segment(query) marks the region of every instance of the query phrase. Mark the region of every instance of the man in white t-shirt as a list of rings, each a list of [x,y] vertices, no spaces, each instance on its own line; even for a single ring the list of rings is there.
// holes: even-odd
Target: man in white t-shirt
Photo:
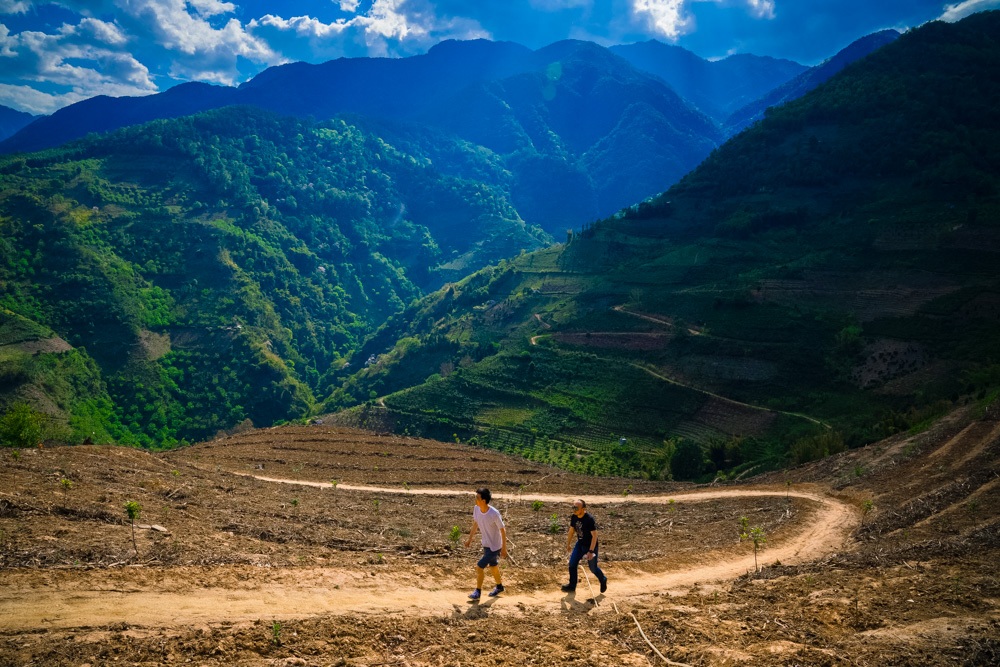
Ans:
[[[485,568],[490,567],[496,585],[488,595],[494,597],[504,592],[499,565],[499,558],[507,556],[507,541],[505,527],[500,512],[490,505],[491,493],[486,487],[477,490],[471,530],[465,545],[469,547],[475,534],[480,532],[483,549],[483,555],[476,565],[477,582],[475,590],[469,595],[470,600],[478,600],[481,596],[481,590],[485,575]]]

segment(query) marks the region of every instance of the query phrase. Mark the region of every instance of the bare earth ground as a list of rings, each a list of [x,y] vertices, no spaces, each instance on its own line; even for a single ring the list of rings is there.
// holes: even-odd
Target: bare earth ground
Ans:
[[[618,665],[681,664],[700,665],[1000,665],[1000,424],[995,413],[976,418],[964,409],[920,434],[902,436],[793,470],[731,485],[710,487],[582,477],[470,447],[321,426],[263,429],[163,454],[108,447],[63,447],[0,453],[0,665]],[[506,593],[478,604],[468,601],[479,544],[465,548],[475,486],[491,487],[509,530],[511,559],[503,565]],[[600,524],[602,565],[611,582],[604,596],[583,572],[577,593],[564,595],[566,525],[571,499],[583,496]],[[753,544],[739,539],[741,516],[767,534],[755,571]],[[134,541],[124,502],[141,503]],[[457,545],[448,538],[455,525],[464,533]]]

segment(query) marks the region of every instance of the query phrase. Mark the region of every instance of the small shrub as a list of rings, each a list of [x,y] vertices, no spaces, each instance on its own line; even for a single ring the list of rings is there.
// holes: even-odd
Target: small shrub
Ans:
[[[282,624],[277,621],[273,621],[271,627],[271,631],[272,635],[271,639],[272,643],[276,646],[281,646],[281,638]]]
[[[59,481],[64,490],[70,490],[73,486],[73,482],[69,479],[63,478]]]
[[[874,501],[870,499],[864,500],[861,506],[862,512],[862,518],[861,525],[863,526],[867,517],[872,511],[874,508]]]
[[[550,516],[549,533],[555,534],[561,532],[562,527],[559,515],[555,513]]]
[[[461,536],[461,530],[459,526],[453,525],[448,536],[449,541],[452,549],[456,549]]]
[[[759,569],[757,557],[758,553],[766,542],[766,538],[765,531],[760,527],[754,527],[747,533],[741,534],[741,540],[746,539],[752,541],[754,546],[754,552],[755,572],[759,572]]]
[[[532,510],[536,512],[541,510],[544,506],[543,502],[539,500],[534,500],[536,501],[533,501],[531,506]]]
[[[139,519],[141,514],[141,505],[136,501],[127,501],[124,506],[124,508],[130,522],[131,528],[131,533],[136,556],[139,556],[135,534],[135,521]]]

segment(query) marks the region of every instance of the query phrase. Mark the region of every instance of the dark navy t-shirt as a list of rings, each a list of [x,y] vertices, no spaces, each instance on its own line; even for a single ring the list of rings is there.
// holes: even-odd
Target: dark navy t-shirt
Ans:
[[[583,517],[578,517],[575,513],[571,515],[570,523],[571,527],[575,530],[578,541],[584,541],[589,551],[593,536],[593,532],[597,530],[596,520],[588,513],[584,513]]]

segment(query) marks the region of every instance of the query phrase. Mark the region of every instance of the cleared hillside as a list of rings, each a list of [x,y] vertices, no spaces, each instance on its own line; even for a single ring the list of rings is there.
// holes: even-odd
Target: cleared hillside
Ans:
[[[1000,426],[995,405],[985,411],[958,410],[918,434],[903,435],[777,475],[713,487],[580,477],[461,445],[344,430],[321,425],[255,431],[163,454],[111,447],[61,447],[0,453],[0,660],[14,665],[151,664],[192,661],[208,665],[288,665],[466,664],[489,652],[498,665],[646,664],[660,654],[682,664],[985,665],[1000,659],[1000,569],[1000,508],[995,501],[1000,469]],[[507,592],[479,605],[467,601],[477,549],[451,544],[452,525],[468,530],[473,486],[493,487],[507,524],[512,558],[503,565]],[[566,523],[571,498],[587,497],[600,526],[602,566],[611,581],[607,593],[564,594]],[[753,544],[739,538],[744,515],[748,526],[765,530],[755,574]],[[129,501],[141,504],[134,539],[123,504]]]

